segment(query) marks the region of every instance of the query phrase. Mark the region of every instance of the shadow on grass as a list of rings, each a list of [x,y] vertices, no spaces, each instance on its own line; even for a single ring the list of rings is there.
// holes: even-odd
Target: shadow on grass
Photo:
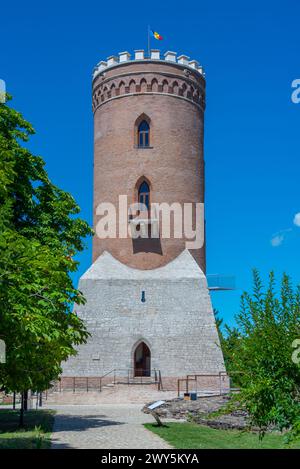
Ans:
[[[50,447],[50,436],[54,421],[54,412],[49,410],[29,411],[25,412],[24,417],[24,426],[20,429],[19,422],[19,418],[20,414],[18,410],[0,409],[0,449],[44,449]]]
[[[55,450],[58,449],[76,448],[66,443],[59,440],[69,439],[67,435],[60,435],[60,432],[66,433],[69,432],[84,432],[92,428],[98,428],[100,433],[102,428],[112,426],[124,425],[124,422],[106,419],[104,415],[78,415],[60,414],[56,416],[56,417],[52,435],[52,444],[51,448]],[[80,442],[80,447],[84,447],[84,441]],[[78,438],[76,435],[75,442]]]
[[[7,409],[0,409],[0,449],[24,449],[43,449],[50,448],[52,440],[52,447],[56,449],[67,448],[71,447],[66,443],[62,443],[56,439],[56,433],[61,432],[83,432],[92,428],[102,428],[110,426],[123,425],[124,422],[106,419],[106,415],[77,415],[61,414],[57,415],[54,422],[54,417],[55,411],[51,410],[32,410],[24,413],[24,424],[23,428],[19,428],[19,410],[14,411]]]
[[[31,410],[24,413],[24,426],[22,430],[27,430],[25,431],[34,430],[36,426],[41,428],[45,433],[51,431],[54,419],[54,412],[50,410]],[[20,410],[4,409],[0,409],[0,434],[7,432],[14,432],[20,429],[19,424]]]
[[[160,429],[158,428],[164,429],[162,428],[168,429],[169,427],[168,425],[164,423],[161,425],[160,425],[156,423],[149,423],[144,425],[149,429],[151,428],[156,429]]]

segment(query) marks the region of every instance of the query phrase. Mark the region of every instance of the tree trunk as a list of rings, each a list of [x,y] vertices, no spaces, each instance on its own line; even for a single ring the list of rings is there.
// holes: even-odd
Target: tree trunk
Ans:
[[[24,411],[27,411],[28,409],[28,390],[24,391]]]
[[[19,426],[22,427],[24,426],[24,394],[22,391],[21,396],[21,406],[20,411]]]

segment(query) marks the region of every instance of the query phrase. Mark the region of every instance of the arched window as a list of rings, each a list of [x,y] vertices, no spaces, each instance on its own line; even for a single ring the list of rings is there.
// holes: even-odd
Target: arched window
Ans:
[[[139,124],[138,129],[138,147],[145,148],[145,147],[149,147],[150,143],[150,128],[148,122],[145,120],[144,120]]]
[[[143,181],[140,185],[138,191],[138,202],[145,205],[149,211],[150,203],[150,189],[148,183],[145,181]]]

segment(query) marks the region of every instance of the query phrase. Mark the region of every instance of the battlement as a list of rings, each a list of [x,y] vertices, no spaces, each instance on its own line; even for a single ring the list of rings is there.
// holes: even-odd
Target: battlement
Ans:
[[[157,49],[150,49],[150,56],[146,56],[144,49],[134,50],[134,57],[135,58],[131,59],[131,55],[128,51],[121,52],[116,56],[109,56],[106,61],[100,61],[96,66],[93,71],[93,80],[98,75],[106,70],[112,67],[135,61],[156,61],[165,63],[176,64],[185,68],[189,68],[196,72],[205,77],[205,73],[202,66],[195,60],[190,60],[189,56],[183,55],[177,56],[177,52],[168,51],[163,54],[163,58],[161,58],[161,51]]]

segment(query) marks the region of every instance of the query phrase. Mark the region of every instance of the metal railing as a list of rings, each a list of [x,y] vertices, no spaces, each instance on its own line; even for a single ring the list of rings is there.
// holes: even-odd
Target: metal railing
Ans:
[[[163,389],[162,379],[161,375],[161,371],[157,369],[139,369],[137,370],[133,368],[126,369],[114,369],[108,372],[100,378],[103,379],[113,373],[113,384],[128,384],[126,385],[135,384],[157,384],[159,391]]]
[[[101,391],[101,377],[64,377],[63,381],[60,379],[51,383],[51,387],[46,391],[46,399],[49,392],[57,392],[61,393],[64,390],[72,391],[74,393],[78,390],[89,392],[89,391],[96,390]]]
[[[230,377],[227,373],[222,371],[222,372],[211,374],[207,374],[199,373],[187,375],[186,378],[181,378],[177,380],[177,391],[178,397],[180,397],[181,387],[182,382],[185,388],[183,392],[188,393],[191,391],[191,383],[195,384],[194,385],[193,391],[198,394],[209,395],[216,394],[220,395],[228,393],[230,390]],[[200,380],[202,382],[200,385]]]
[[[49,392],[57,392],[61,393],[65,390],[72,391],[74,394],[77,390],[86,392],[93,391],[102,392],[103,388],[110,385],[121,384],[133,385],[136,384],[157,384],[159,390],[163,390],[161,371],[157,369],[140,369],[138,374],[134,368],[124,369],[115,368],[107,372],[101,376],[85,377],[62,377],[64,378],[53,382],[50,388],[45,392],[46,400]]]

